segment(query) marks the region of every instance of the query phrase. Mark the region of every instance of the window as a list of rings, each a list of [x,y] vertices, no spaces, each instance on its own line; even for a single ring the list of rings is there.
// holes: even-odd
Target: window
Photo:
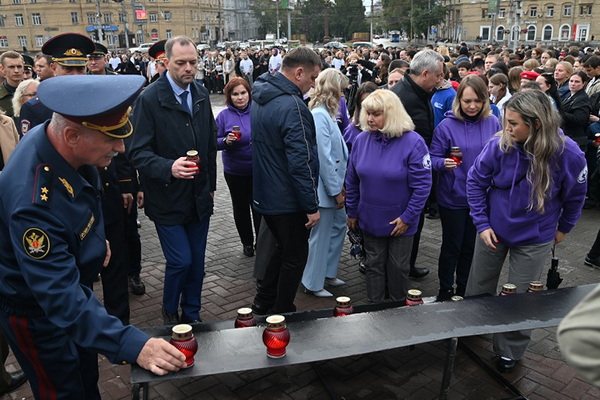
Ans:
[[[152,22],[158,22],[158,14],[156,12],[152,12],[150,13],[149,14],[149,21]]]
[[[537,17],[537,7],[530,7],[529,14],[530,17]]]
[[[18,38],[18,42],[20,47],[26,47],[27,45],[27,38],[28,37],[19,35]]]
[[[480,29],[480,34],[481,40],[485,41],[490,40],[490,27],[488,26],[482,26]]]
[[[1,16],[0,17],[0,27],[4,27],[5,25],[5,18]]]
[[[69,0],[69,3],[76,3],[76,0]]]
[[[582,4],[584,5],[580,5],[580,15],[591,15],[592,13],[592,5],[590,4]]]
[[[165,21],[171,21],[172,17],[172,15],[170,11],[165,11],[164,13],[164,17]]]
[[[501,18],[502,19],[506,17],[506,9],[504,8],[500,8],[498,14],[498,18]]]
[[[8,46],[8,41],[6,36],[0,36],[0,48],[7,48]]]
[[[481,18],[484,19],[488,17],[487,10],[488,12],[487,7],[486,9],[482,9],[481,12]]]
[[[124,23],[127,22],[127,14],[125,13],[119,13],[119,21],[120,23]]]
[[[504,27],[502,26],[498,26],[496,33],[496,40],[501,41],[505,40],[504,39]]]
[[[41,25],[41,17],[40,13],[32,13],[32,24],[35,25]]]
[[[554,17],[554,6],[547,6],[546,12],[546,16],[549,17]]]
[[[570,33],[570,29],[569,25],[562,25],[560,29],[560,40],[563,41],[569,40]]]
[[[30,0],[31,5],[32,4],[36,4],[37,2],[37,0]]]
[[[536,30],[535,26],[529,26],[527,29],[527,38],[526,40],[530,41],[534,41],[536,36]]]
[[[110,13],[103,13],[103,23],[106,24],[112,24],[112,14]]]
[[[42,47],[44,43],[43,36],[35,36],[36,46],[37,47]]]
[[[87,13],[87,23],[92,25],[96,24],[96,14],[94,13]]]
[[[72,24],[77,24],[79,23],[78,12],[71,12],[71,18]]]
[[[157,0],[147,0],[150,2],[155,2]]]
[[[171,29],[167,29],[166,32],[166,39],[168,39],[172,38],[172,31]]]
[[[553,32],[553,27],[550,25],[548,25],[544,27],[543,34],[543,39],[544,41],[548,41],[552,40]]]
[[[24,24],[24,19],[22,14],[15,14],[15,25],[18,26],[23,26]]]
[[[21,0],[13,0],[12,3],[13,4],[21,4]]]
[[[563,16],[566,17],[570,17],[572,14],[572,5],[564,5],[563,8]]]

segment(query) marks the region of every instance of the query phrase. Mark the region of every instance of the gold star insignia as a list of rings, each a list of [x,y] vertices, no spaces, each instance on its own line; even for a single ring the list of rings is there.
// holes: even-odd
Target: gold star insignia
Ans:
[[[40,196],[43,201],[47,201],[48,200],[48,196],[45,194],[43,194]]]
[[[49,193],[49,191],[46,187],[42,187],[41,189],[42,193],[47,194]]]

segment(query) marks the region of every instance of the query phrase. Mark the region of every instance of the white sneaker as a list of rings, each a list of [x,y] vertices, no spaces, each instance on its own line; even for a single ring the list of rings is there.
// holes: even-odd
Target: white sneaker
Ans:
[[[323,298],[326,297],[333,297],[333,294],[328,291],[324,289],[320,289],[322,290],[314,291],[312,293],[314,296]]]
[[[346,283],[342,280],[337,278],[326,278],[325,281],[325,283],[329,285],[334,287],[343,285]]]

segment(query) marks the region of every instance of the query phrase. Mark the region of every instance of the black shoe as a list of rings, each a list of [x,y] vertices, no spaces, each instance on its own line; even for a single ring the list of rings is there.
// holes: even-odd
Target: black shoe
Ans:
[[[258,305],[255,303],[253,303],[251,307],[253,311],[254,314],[259,315],[265,315],[269,313],[269,311],[270,307],[266,307]]]
[[[427,215],[426,216],[427,219],[438,219],[440,218],[438,213],[434,210],[430,210],[430,213]]]
[[[202,323],[203,321],[200,317],[199,315],[198,318],[194,319],[190,319],[188,318],[184,315],[182,315],[180,321],[181,323],[190,324]]]
[[[424,268],[410,267],[409,277],[419,279],[417,278],[422,278],[429,274],[429,270],[428,268]]]
[[[598,258],[591,258],[588,256],[586,256],[584,262],[584,264],[595,267],[600,268],[600,257]]]
[[[504,373],[509,373],[513,371],[515,369],[517,361],[506,357],[498,357],[496,367],[499,372]]]
[[[179,317],[178,313],[172,313],[168,312],[163,306],[162,310],[163,322],[164,325],[175,325],[179,323]]]
[[[465,296],[466,288],[464,287],[457,286],[455,293],[455,295],[460,296],[464,298]]]
[[[587,198],[584,203],[583,208],[584,209],[591,209],[595,208],[598,204],[598,201],[595,200],[590,198]]]
[[[447,289],[449,290],[440,290],[437,297],[436,302],[442,302],[451,300],[452,296],[454,296],[454,291],[451,289]]]
[[[141,295],[145,294],[146,290],[145,285],[141,280],[139,275],[135,275],[133,276],[129,276],[128,279],[129,288],[130,288],[133,294],[137,295]]]
[[[364,275],[365,273],[366,275],[366,271],[365,258],[361,258],[359,262],[359,272]]]
[[[250,257],[254,256],[254,249],[252,245],[244,245],[243,250],[244,255]]]
[[[9,374],[11,377],[11,384],[4,390],[0,392],[0,396],[6,394],[15,390],[25,383],[27,380],[25,373],[21,370]]]

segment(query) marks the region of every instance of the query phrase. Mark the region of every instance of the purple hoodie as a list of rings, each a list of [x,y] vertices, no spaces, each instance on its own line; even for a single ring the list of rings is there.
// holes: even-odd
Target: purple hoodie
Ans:
[[[252,160],[251,137],[251,127],[250,116],[251,104],[249,103],[248,107],[244,110],[240,110],[228,104],[227,108],[220,112],[216,119],[216,124],[218,129],[217,136],[217,146],[218,150],[222,150],[222,159],[225,172],[233,175],[244,176],[252,176]],[[233,142],[231,146],[226,145],[223,140],[227,135],[232,130],[233,126],[239,126],[242,133],[241,140]]]
[[[395,225],[388,224],[399,216],[409,227],[403,236],[412,236],[417,231],[418,221],[430,192],[432,182],[431,171],[431,162],[425,142],[421,136],[412,130],[396,138],[388,138],[377,132],[364,132],[356,137],[350,157],[346,179],[346,208],[349,217],[358,218],[359,227],[365,232],[376,237],[389,237]]]
[[[344,131],[343,132],[343,136],[344,140],[346,143],[348,150],[349,154],[351,152],[352,146],[356,138],[361,131],[360,128],[355,125],[353,121],[351,121],[346,127]]]
[[[445,208],[454,209],[468,209],[466,186],[467,174],[475,160],[491,137],[503,128],[496,117],[492,115],[488,118],[475,120],[460,119],[455,116],[452,111],[448,111],[440,124],[436,127],[430,149],[433,169],[439,172],[437,195],[438,203]],[[444,166],[444,159],[450,157],[450,148],[456,146],[460,147],[463,157],[461,165],[452,170],[447,170]]]
[[[521,145],[517,145],[507,153],[502,152],[498,145],[500,137],[493,137],[487,144],[468,173],[467,192],[471,216],[479,233],[491,227],[501,243],[510,247],[546,243],[553,241],[557,230],[566,233],[571,231],[581,214],[587,188],[587,168],[584,155],[574,141],[567,137],[563,151],[557,154],[552,170],[553,187],[546,202],[544,215],[534,210],[528,211],[530,188],[526,175],[529,164],[529,160]]]

